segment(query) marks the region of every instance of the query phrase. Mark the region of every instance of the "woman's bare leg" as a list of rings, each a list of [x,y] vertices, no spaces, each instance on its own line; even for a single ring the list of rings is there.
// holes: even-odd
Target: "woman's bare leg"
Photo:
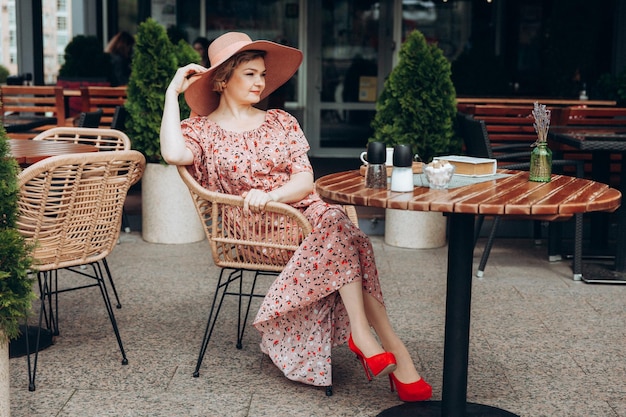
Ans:
[[[364,309],[368,320],[378,336],[385,350],[394,354],[397,362],[397,368],[394,372],[395,377],[403,383],[410,383],[419,380],[420,376],[406,347],[396,334],[391,325],[385,307],[376,299],[368,293],[363,292],[362,296]]]
[[[344,304],[350,321],[350,326],[353,340],[356,345],[367,358],[385,352],[372,333],[366,312],[364,302],[364,295],[361,281],[356,281],[345,285],[339,289],[339,293]]]

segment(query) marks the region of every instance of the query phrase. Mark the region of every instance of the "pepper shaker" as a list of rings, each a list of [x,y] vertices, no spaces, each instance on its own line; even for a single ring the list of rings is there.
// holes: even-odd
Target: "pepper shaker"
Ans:
[[[367,150],[367,166],[365,178],[365,187],[370,188],[383,189],[387,189],[387,173],[385,164],[386,156],[386,146],[381,142],[369,142]]]

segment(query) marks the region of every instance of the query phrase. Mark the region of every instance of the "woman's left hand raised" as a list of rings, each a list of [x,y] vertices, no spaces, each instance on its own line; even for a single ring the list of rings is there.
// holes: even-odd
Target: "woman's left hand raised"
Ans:
[[[195,63],[191,63],[183,67],[180,67],[171,81],[168,88],[173,88],[176,92],[178,94],[182,93],[187,90],[189,86],[195,82],[198,78],[198,76],[207,71],[207,68]]]

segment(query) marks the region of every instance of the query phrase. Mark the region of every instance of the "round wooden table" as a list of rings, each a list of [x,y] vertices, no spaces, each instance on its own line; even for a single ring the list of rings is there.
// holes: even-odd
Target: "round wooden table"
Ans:
[[[447,213],[450,217],[449,230],[445,332],[442,400],[403,404],[384,411],[378,416],[436,416],[455,417],[478,416],[516,416],[511,412],[490,406],[467,402],[467,379],[473,258],[474,221],[477,214],[508,216],[531,216],[537,219],[553,220],[572,217],[575,213],[616,210],[620,205],[621,193],[605,184],[567,176],[554,175],[549,183],[528,182],[528,172],[501,170],[497,172],[507,176],[446,190],[432,190],[426,187],[415,187],[413,192],[402,193],[365,188],[363,176],[357,171],[340,172],[321,177],[316,182],[316,189],[322,198],[328,201],[347,204],[419,211],[431,211]]]
[[[52,156],[61,155],[72,153],[98,152],[98,148],[88,144],[49,141],[20,139],[7,139],[9,145],[11,154],[17,161],[20,166],[27,166]]]

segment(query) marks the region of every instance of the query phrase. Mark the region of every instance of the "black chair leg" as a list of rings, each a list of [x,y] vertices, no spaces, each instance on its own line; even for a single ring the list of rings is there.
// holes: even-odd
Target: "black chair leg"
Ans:
[[[107,275],[116,300],[116,308],[120,309],[122,307],[120,301],[115,285],[113,281],[112,277],[106,258],[103,258],[102,261],[103,264]]]
[[[224,274],[227,269],[223,268],[220,273],[210,310],[208,319],[200,349],[195,370],[194,369],[193,377],[199,377],[199,371],[209,342],[211,337],[225,296],[230,283],[237,279],[241,280],[243,271],[239,269],[232,270],[228,275],[228,277],[223,283]],[[219,303],[216,309],[216,302],[219,295]]]
[[[474,243],[474,247],[475,247],[480,236],[481,229],[484,222],[484,215],[478,215],[476,221],[475,226]]]
[[[548,258],[549,262],[554,262],[562,260],[562,255],[561,253],[562,249],[561,245],[562,239],[562,222],[550,222],[548,228]]]
[[[493,220],[492,228],[491,228],[479,265],[476,276],[480,278],[484,275],[484,270],[493,245],[498,227],[501,219],[500,216],[495,216]]]
[[[122,365],[127,365],[128,361],[123,345],[116,320],[114,314],[114,312],[109,295],[107,290],[105,281],[100,264],[98,262],[94,262],[92,265],[94,273],[94,277],[97,281],[102,295],[106,310],[113,328],[114,333],[122,356]]]
[[[579,281],[583,279],[582,264],[582,255],[583,233],[583,213],[578,213],[574,215],[575,221],[574,251],[573,262],[573,281]]]

